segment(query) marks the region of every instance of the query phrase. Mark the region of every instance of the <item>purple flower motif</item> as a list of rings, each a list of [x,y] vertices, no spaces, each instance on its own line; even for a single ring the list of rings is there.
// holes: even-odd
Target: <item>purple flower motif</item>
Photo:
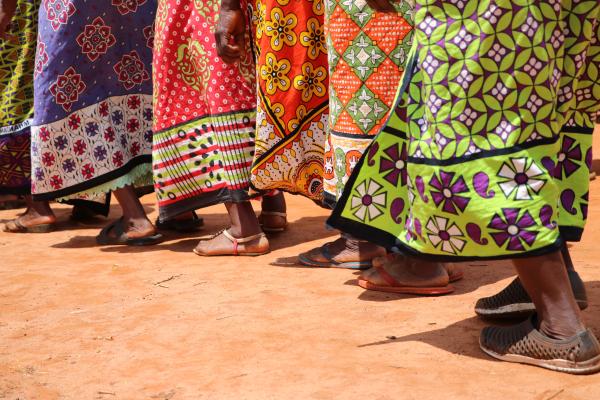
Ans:
[[[55,147],[59,150],[65,150],[68,145],[68,142],[65,136],[61,135],[62,136],[59,136],[54,139],[54,143]]]
[[[451,222],[446,218],[438,216],[431,217],[426,226],[428,233],[427,235],[433,246],[437,248],[439,246],[443,252],[454,254],[463,250],[466,243],[463,232],[458,227],[455,223]]]
[[[119,125],[123,123],[123,115],[122,111],[118,110],[117,110],[112,113],[112,119],[114,124]]]
[[[68,173],[72,173],[75,170],[76,166],[75,162],[71,159],[66,159],[68,160],[63,161],[62,165],[62,169],[66,172]]]
[[[99,127],[97,123],[93,122],[90,122],[86,124],[85,130],[87,135],[92,137],[97,135],[99,132]]]
[[[525,251],[524,243],[531,247],[537,236],[537,231],[527,229],[536,225],[536,223],[531,215],[528,211],[523,212],[521,217],[519,218],[520,209],[516,208],[504,208],[502,211],[502,216],[496,213],[492,218],[487,227],[501,232],[490,232],[490,234],[498,246],[502,247],[508,242],[507,250],[516,251]]]
[[[153,134],[152,130],[147,130],[144,135],[144,139],[147,143],[151,143],[152,142]]]
[[[99,145],[94,148],[94,156],[98,161],[102,161],[106,159],[107,155],[107,151],[105,147],[101,145]]]
[[[44,172],[41,168],[37,167],[36,167],[34,175],[35,175],[36,180],[40,181],[44,179]]]
[[[582,160],[582,153],[580,145],[575,140],[568,136],[565,136],[563,140],[561,152],[558,154],[557,163],[555,171],[555,177],[562,180],[563,172],[566,178],[567,178],[577,171],[580,167],[580,163]]]
[[[396,186],[400,180],[401,186],[405,186],[407,182],[407,166],[406,162],[407,158],[407,151],[406,144],[402,144],[401,149],[399,145],[393,145],[383,151],[390,159],[381,157],[380,166],[380,173],[388,172],[383,176],[387,181]]]
[[[120,142],[123,147],[127,147],[128,142],[127,137],[126,135],[122,134],[120,136]]]
[[[560,180],[563,180],[563,172],[566,179],[580,168],[583,155],[580,144],[578,144],[575,140],[568,136],[565,136],[562,143],[561,150],[558,154],[556,165],[551,157],[546,157],[541,161],[544,165],[552,174],[552,176]]]
[[[454,180],[456,174],[453,172],[440,171],[439,176],[435,175],[430,180],[429,185],[433,188],[430,192],[432,198],[437,207],[443,204],[442,209],[445,212],[457,215],[459,211],[463,213],[471,199],[458,194],[470,192],[462,175],[455,179]]]
[[[145,108],[143,114],[143,118],[147,121],[152,121],[153,117],[153,112],[151,108]]]

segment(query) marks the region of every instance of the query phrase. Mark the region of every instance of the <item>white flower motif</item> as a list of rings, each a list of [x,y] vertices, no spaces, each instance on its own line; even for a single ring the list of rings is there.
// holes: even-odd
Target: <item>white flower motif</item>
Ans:
[[[436,249],[441,243],[441,250],[447,253],[455,254],[463,249],[466,243],[463,233],[455,223],[449,223],[449,219],[438,216],[432,216],[429,220],[426,226],[428,233],[428,238]]]
[[[529,162],[528,158],[511,158],[509,163],[504,163],[497,175],[508,180],[499,184],[501,189],[508,199],[515,192],[515,200],[532,200],[532,193],[538,194],[547,181],[537,178],[544,174],[543,170],[533,161]]]
[[[379,207],[386,207],[386,192],[376,193],[383,187],[372,180],[364,181],[356,187],[355,191],[357,195],[353,195],[351,202],[351,208],[356,209],[353,214],[362,221],[372,220],[383,214]]]

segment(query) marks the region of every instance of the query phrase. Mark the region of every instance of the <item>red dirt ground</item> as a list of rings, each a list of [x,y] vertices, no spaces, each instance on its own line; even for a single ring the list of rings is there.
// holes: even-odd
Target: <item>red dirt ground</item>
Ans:
[[[531,367],[493,361],[478,349],[477,338],[484,323],[474,316],[473,307],[477,298],[493,294],[512,280],[513,268],[506,263],[467,264],[465,280],[456,284],[457,293],[435,299],[366,292],[355,285],[356,274],[347,270],[302,268],[296,265],[294,256],[335,236],[324,228],[325,212],[306,199],[289,196],[290,231],[272,239],[273,253],[259,258],[201,258],[190,252],[199,237],[170,236],[167,242],[153,248],[95,247],[94,238],[105,221],[86,226],[68,222],[69,207],[55,206],[60,222],[58,231],[48,234],[20,235],[0,234],[0,399],[325,399],[362,399],[383,400],[414,399],[510,399],[557,400],[600,398],[600,376],[568,376]],[[592,183],[590,221],[583,242],[572,247],[574,261],[587,286],[591,304],[584,314],[589,325],[600,335],[600,247],[597,243],[600,226],[600,179]],[[207,224],[202,234],[209,234],[225,226],[225,208],[216,206],[202,211]],[[156,215],[152,196],[143,198],[149,213]],[[0,221],[15,217],[18,211],[0,211]],[[118,206],[113,206],[112,218],[118,215]]]

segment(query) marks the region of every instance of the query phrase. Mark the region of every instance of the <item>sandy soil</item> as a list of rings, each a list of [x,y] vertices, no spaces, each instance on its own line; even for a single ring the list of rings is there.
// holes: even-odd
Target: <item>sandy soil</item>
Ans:
[[[377,399],[512,399],[559,400],[600,398],[600,378],[569,376],[530,367],[492,361],[477,346],[478,332],[486,324],[475,317],[472,309],[477,298],[495,293],[512,280],[513,270],[507,263],[467,264],[465,280],[456,284],[457,292],[447,297],[425,298],[366,292],[355,285],[356,274],[347,270],[302,268],[295,264],[295,255],[332,238],[336,233],[324,229],[325,212],[303,198],[289,196],[290,231],[272,239],[273,253],[259,258],[201,258],[190,252],[199,237],[224,227],[226,216],[222,206],[203,210],[207,226],[199,236],[169,236],[167,242],[153,248],[95,247],[94,237],[105,221],[89,226],[68,222],[69,207],[55,207],[61,223],[55,233],[34,235],[0,235],[0,399]],[[600,179],[592,183],[590,223],[583,242],[573,248],[573,258],[587,286],[591,304],[584,318],[600,334],[600,247],[597,243],[600,227]],[[143,198],[148,211],[156,215],[152,196]],[[0,211],[0,221],[16,216],[17,211]],[[111,217],[117,216],[120,210],[114,205]]]

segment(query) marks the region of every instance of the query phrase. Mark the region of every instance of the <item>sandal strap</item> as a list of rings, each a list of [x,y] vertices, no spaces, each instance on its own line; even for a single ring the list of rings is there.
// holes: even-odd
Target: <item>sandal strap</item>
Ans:
[[[391,287],[395,287],[399,286],[399,284],[397,280],[385,270],[383,266],[377,266],[374,267],[379,274],[387,284]]]
[[[271,211],[263,211],[262,210],[261,215],[268,216],[276,216],[280,217],[287,218],[287,213]]]
[[[233,252],[234,252],[234,256],[238,256],[240,254],[239,253],[238,249],[240,244],[244,244],[263,237],[266,235],[262,232],[254,235],[242,238],[236,238],[226,229],[222,231],[222,234],[233,243],[234,247]]]
[[[27,227],[21,223],[20,219],[18,218],[12,221],[16,227],[17,227],[18,231],[23,232],[27,230]]]
[[[247,243],[260,238],[264,237],[265,235],[263,232],[250,236],[242,238],[237,238],[232,235],[231,234],[228,230],[225,230],[221,233],[231,241],[235,243],[242,244]]]

